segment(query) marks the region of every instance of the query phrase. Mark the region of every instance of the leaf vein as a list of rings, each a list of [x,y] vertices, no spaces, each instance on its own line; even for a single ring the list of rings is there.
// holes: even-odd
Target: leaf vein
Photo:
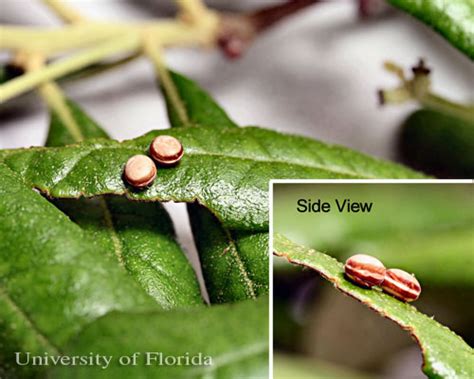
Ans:
[[[111,213],[107,203],[106,199],[100,197],[99,202],[103,213],[105,225],[110,235],[113,244],[115,256],[116,256],[119,263],[122,268],[125,268],[125,264],[123,254],[123,248],[122,243],[115,229]]]
[[[231,245],[231,253],[234,258],[237,264],[238,270],[239,270],[246,285],[248,294],[251,298],[256,299],[257,297],[255,289],[255,284],[250,278],[244,263],[241,258],[238,249],[237,245],[230,231],[226,228],[224,228],[225,233],[229,242]]]

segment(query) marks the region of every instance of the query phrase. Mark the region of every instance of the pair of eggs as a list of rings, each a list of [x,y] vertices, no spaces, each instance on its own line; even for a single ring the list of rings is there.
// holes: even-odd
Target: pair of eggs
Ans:
[[[376,258],[372,256],[364,254],[356,254],[347,259],[344,268],[346,276],[358,285],[369,288],[373,286],[380,286],[384,291],[401,300],[408,302],[415,301],[419,296],[421,292],[421,287],[417,279],[412,275],[401,269],[386,269],[382,262]]]
[[[127,162],[124,169],[124,177],[127,182],[134,187],[139,188],[143,188],[148,186],[156,179],[157,169],[155,161],[162,166],[172,166],[178,163],[184,154],[184,150],[182,145],[179,140],[171,136],[162,135],[155,138],[150,145],[149,151],[152,158],[141,154],[132,156]]]

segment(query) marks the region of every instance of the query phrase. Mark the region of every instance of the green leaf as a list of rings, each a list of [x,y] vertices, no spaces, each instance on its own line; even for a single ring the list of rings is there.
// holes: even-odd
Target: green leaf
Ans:
[[[458,336],[450,330],[433,319],[417,311],[415,307],[400,301],[376,289],[365,289],[357,286],[346,280],[344,276],[343,264],[328,255],[303,247],[292,242],[281,235],[275,234],[273,241],[275,255],[284,257],[291,263],[307,267],[316,271],[323,277],[333,283],[338,290],[361,302],[384,317],[388,318],[410,333],[420,346],[424,361],[423,372],[431,378],[450,378],[454,379],[471,377],[474,367],[474,350],[469,346]]]
[[[77,132],[82,138],[80,139],[103,138],[109,138],[108,134],[74,102],[68,99],[65,99],[66,110],[69,114],[73,125],[69,126],[60,115],[54,111],[51,112],[51,118],[49,130],[45,145],[51,147],[62,146],[79,142],[71,128],[77,128]]]
[[[190,204],[188,208],[196,246],[199,252],[202,270],[210,300],[214,303],[228,302],[251,298],[255,298],[259,295],[268,293],[269,279],[268,232],[257,233],[227,229],[206,209],[196,204]]]
[[[268,337],[264,331],[268,321],[267,305],[259,301],[240,305],[232,309],[216,308],[199,311],[139,315],[111,314],[84,331],[70,346],[71,355],[82,349],[86,356],[91,348],[101,352],[111,351],[115,357],[123,355],[125,349],[130,352],[141,351],[159,351],[179,356],[188,353],[208,353],[216,356],[221,367],[212,369],[216,375],[230,377],[241,376],[248,372],[252,376],[258,377],[261,371],[264,378],[267,365]],[[131,258],[131,270],[138,269],[136,277],[145,287],[153,282],[153,275],[162,274],[168,281],[161,280],[162,286],[157,288],[160,295],[172,293],[171,300],[189,304],[196,297],[178,293],[187,284],[196,284],[194,273],[172,238],[173,228],[168,216],[159,203],[132,203],[122,198],[114,197],[104,199],[113,220],[115,232],[123,241],[124,250],[134,254]],[[90,229],[97,242],[104,236],[103,229],[96,230],[96,224],[100,224],[102,217],[99,209],[90,209],[91,200],[80,200],[90,206],[82,212],[79,204],[74,200],[60,200],[63,206],[68,202],[76,208],[73,212],[75,219],[83,217],[79,222],[86,230]],[[113,368],[107,370],[106,376],[122,376],[150,375],[150,367],[133,368],[127,375],[127,368],[115,364]],[[152,376],[159,378],[178,377],[182,367],[160,367]],[[87,376],[102,377],[104,373],[100,370],[85,373],[74,371],[77,377]],[[194,285],[188,291],[200,299],[199,289]],[[232,336],[234,330],[244,332],[237,338]],[[182,372],[188,377],[191,371],[187,366]],[[63,377],[65,371],[59,370],[56,375]],[[245,324],[242,323],[243,315],[249,315],[251,319],[245,318]],[[152,275],[147,275],[147,266],[151,267]],[[163,267],[161,271],[154,272],[153,267]],[[70,377],[70,370],[65,370]],[[186,280],[187,276],[193,280]]]
[[[85,233],[61,212],[39,194],[23,185],[20,179],[4,165],[0,164],[0,362],[3,370],[14,375],[19,367],[12,364],[15,351],[45,352],[58,353],[64,344],[84,326],[110,311],[134,311],[159,309],[155,302],[137,285],[130,276],[93,243]]]
[[[415,112],[408,117],[403,126],[399,141],[399,150],[402,160],[410,166],[438,177],[457,178],[474,178],[474,122],[463,118],[457,118],[438,111],[422,109]]]
[[[62,198],[87,197],[108,194],[125,195],[132,199],[143,200],[191,202],[197,201],[211,210],[226,227],[242,230],[264,231],[268,226],[268,180],[275,178],[422,178],[423,176],[393,163],[380,161],[342,147],[327,145],[307,138],[292,136],[254,127],[217,129],[213,127],[188,127],[171,130],[151,132],[139,138],[121,143],[99,139],[59,148],[35,148],[0,151],[0,157],[8,166],[21,175],[27,183],[52,197]],[[158,170],[157,177],[153,185],[144,191],[136,191],[125,184],[122,178],[123,165],[131,155],[147,152],[150,142],[156,135],[170,134],[181,140],[185,150],[185,155],[177,167]]]
[[[169,121],[172,127],[197,126],[238,127],[209,95],[195,83],[189,79],[173,71],[168,70],[163,73],[166,77],[162,79],[163,85],[161,86],[164,94],[167,107]]]
[[[207,209],[197,204],[188,204],[188,211],[196,245],[200,258],[201,266],[207,290],[211,303],[220,303],[231,302],[249,298],[254,298],[260,294],[267,293],[269,284],[268,243],[268,233],[241,232],[224,227],[220,221]],[[161,74],[170,80],[162,79],[162,89],[165,97],[169,119],[172,127],[190,126],[198,124],[211,125],[217,128],[233,128],[238,127],[213,100],[208,94],[192,81],[172,71],[167,71]]]
[[[158,303],[166,309],[203,303],[195,273],[175,238],[172,222],[163,206],[158,203],[149,204],[132,202],[120,197],[101,197],[93,199],[56,200],[55,204],[90,235],[99,250],[106,251],[119,262]],[[108,137],[99,125],[92,120],[88,116],[80,107],[70,100],[66,100],[66,110],[73,119],[82,136],[87,139],[97,137]],[[74,135],[61,115],[53,111],[47,144],[58,146],[76,142]]]
[[[474,59],[474,3],[470,0],[388,0],[391,4],[409,13],[422,21],[434,29],[442,35],[453,45],[472,59]]]
[[[110,366],[105,371],[99,367],[79,366],[73,369],[65,367],[58,368],[52,373],[51,378],[85,378],[89,379],[102,378],[177,378],[218,378],[227,379],[248,378],[263,379],[268,377],[268,327],[261,327],[268,324],[268,298],[262,298],[256,301],[251,300],[235,304],[219,305],[206,309],[202,308],[188,311],[151,312],[134,314],[114,312],[87,326],[78,336],[71,340],[66,349],[67,355],[81,355],[88,356],[91,351],[114,357]],[[146,352],[161,352],[163,356],[192,357],[201,353],[203,358],[210,355],[213,366],[167,365],[157,366],[154,360],[150,366],[146,366]],[[133,354],[135,351],[140,353],[136,366],[120,366],[117,360],[120,356]]]

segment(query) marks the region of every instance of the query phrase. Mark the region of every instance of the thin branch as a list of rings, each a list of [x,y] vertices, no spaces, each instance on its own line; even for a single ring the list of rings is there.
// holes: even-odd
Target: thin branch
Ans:
[[[93,64],[80,70],[81,71],[74,72],[65,76],[59,79],[66,81],[72,81],[79,80],[85,78],[90,78],[115,69],[120,67],[128,63],[133,61],[142,56],[142,53],[135,53],[135,54],[121,58],[116,60]]]
[[[192,23],[198,23],[202,18],[206,16],[209,11],[205,4],[200,0],[175,0],[180,10],[180,16],[186,21]]]
[[[218,43],[221,48],[228,58],[237,58],[246,50],[256,36],[280,21],[307,7],[319,2],[321,0],[290,0],[285,3],[263,8],[253,12],[241,14],[222,14],[221,19],[220,28],[218,38]]]
[[[57,79],[67,74],[88,66],[101,60],[108,56],[119,53],[132,52],[138,49],[140,44],[140,38],[135,34],[125,35],[121,37],[100,45],[94,48],[51,64],[37,71],[27,73],[10,81],[0,86],[0,102],[3,102],[32,89],[36,86],[45,82]]]
[[[447,113],[472,121],[474,118],[474,104],[465,105],[457,103],[438,95],[431,93],[429,93],[420,99],[420,103],[423,107],[438,110],[442,112]]]
[[[1,26],[0,49],[8,49],[16,51],[25,51],[29,54],[35,53],[47,58],[56,54],[80,48],[86,48],[86,50],[13,79],[0,87],[0,101],[6,101],[35,87],[93,65],[110,56],[119,53],[137,54],[143,42],[142,35],[148,35],[159,48],[181,45],[209,45],[218,42],[226,54],[233,57],[240,55],[246,47],[257,34],[282,19],[318,1],[319,0],[291,0],[284,4],[265,8],[252,13],[235,15],[219,15],[205,7],[201,0],[176,0],[183,16],[182,20],[165,20],[126,24],[89,22],[85,23],[79,22],[84,19],[81,15],[58,0],[43,0],[64,19],[77,24],[54,30],[39,30],[32,28],[9,26]],[[161,70],[159,65],[155,65],[166,82],[166,71]],[[153,60],[154,53],[148,46],[145,50]]]
[[[393,11],[393,8],[384,0],[358,0],[358,13],[360,18],[364,19],[375,18],[380,17]]]
[[[128,32],[120,34],[115,34],[114,38],[101,43],[83,52],[51,64],[36,72],[26,74],[10,81],[0,87],[0,100],[5,101],[29,90],[40,84],[50,80],[54,80],[95,63],[113,54],[126,52],[133,53],[139,48],[142,42],[141,35],[145,32],[153,36],[155,40],[160,42],[160,46],[176,45],[189,45],[208,44],[213,42],[216,31],[217,23],[208,18],[205,24],[192,26],[183,22],[165,21],[129,26],[123,26],[119,29],[111,27],[115,31],[120,30]],[[28,41],[24,40],[22,46],[24,51],[37,52],[35,48],[27,49]],[[83,27],[79,24],[76,28]]]
[[[84,140],[84,136],[80,128],[72,114],[70,108],[67,103],[66,98],[60,87],[53,81],[48,81],[38,87],[38,92],[51,110],[58,115],[62,122],[73,138],[77,142]],[[46,4],[60,16],[65,22],[74,23],[79,23],[85,20],[79,13],[62,2],[54,0],[43,0]],[[44,66],[46,61],[45,57],[37,53],[30,54],[26,53],[27,55],[23,66],[26,71],[36,71],[41,70]],[[25,53],[20,51],[16,57],[20,57]]]
[[[52,10],[64,21],[70,23],[76,23],[80,22],[85,21],[85,17],[84,17],[77,11],[73,8],[68,5],[63,1],[57,0],[43,0],[44,3]]]
[[[144,52],[150,59],[154,65],[156,71],[157,77],[160,81],[174,106],[177,111],[178,116],[183,124],[189,124],[189,118],[186,109],[183,104],[164,62],[162,52],[156,40],[155,41],[151,35],[145,35],[144,40]]]
[[[75,49],[89,47],[122,34],[137,31],[137,27],[130,25],[105,24],[93,23],[83,23],[85,24],[70,25],[59,28],[51,29],[47,29],[36,27],[32,27],[4,25],[0,26],[0,49],[21,50],[40,53],[48,56],[57,53],[63,53]]]
[[[38,91],[43,99],[47,104],[51,110],[53,110],[57,114],[72,136],[76,142],[84,141],[84,137],[80,128],[72,114],[69,107],[66,102],[66,99],[61,89],[56,83],[52,82],[47,82],[39,87]]]
[[[290,0],[288,2],[270,7],[259,10],[249,14],[248,16],[257,31],[260,32],[268,28],[283,19],[299,11],[320,1],[321,0]]]

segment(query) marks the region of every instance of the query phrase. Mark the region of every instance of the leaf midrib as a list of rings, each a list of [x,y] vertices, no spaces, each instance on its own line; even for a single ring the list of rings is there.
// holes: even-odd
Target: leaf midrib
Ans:
[[[103,217],[106,228],[110,236],[112,242],[115,255],[121,268],[125,269],[125,265],[123,253],[123,246],[119,236],[115,228],[115,227],[112,215],[110,211],[109,206],[105,198],[101,197],[99,200],[99,203],[102,209]]]
[[[255,284],[249,276],[249,274],[246,268],[244,263],[241,258],[239,249],[230,231],[226,228],[223,228],[229,242],[232,256],[234,257],[237,263],[238,269],[242,276],[248,290],[250,298],[255,299],[257,298],[256,293]]]

